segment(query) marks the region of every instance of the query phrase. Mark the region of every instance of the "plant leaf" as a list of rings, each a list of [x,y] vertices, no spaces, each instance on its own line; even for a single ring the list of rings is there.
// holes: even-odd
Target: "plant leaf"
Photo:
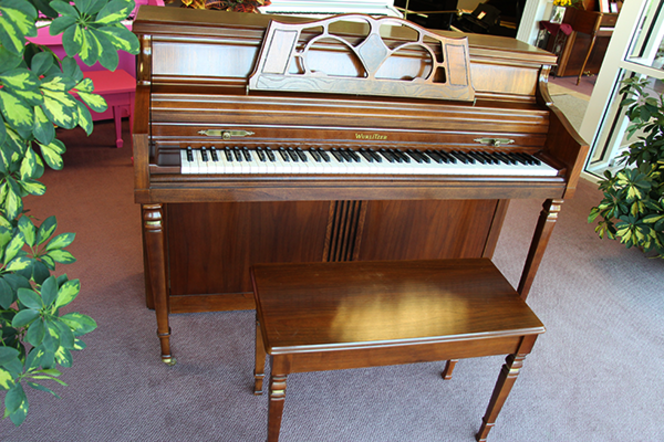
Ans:
[[[53,391],[50,389],[34,382],[29,381],[28,380],[27,385],[34,389],[47,392],[51,394],[59,399],[61,399],[61,397]]]
[[[36,310],[40,310],[44,305],[42,298],[37,293],[30,289],[23,288],[19,288],[18,293],[17,291],[18,298],[22,305],[30,309]]]
[[[58,291],[57,281],[54,276],[49,276],[44,282],[41,287],[41,294],[43,301],[43,305],[50,306],[57,299],[58,295]]]
[[[93,110],[96,112],[104,112],[107,108],[107,104],[105,100],[101,95],[93,94],[81,91],[79,91],[78,94],[81,99]]]
[[[0,366],[2,366],[8,362],[18,357],[20,352],[16,349],[11,347],[1,346],[0,347]]]
[[[54,250],[49,252],[48,254],[55,262],[63,264],[70,264],[76,262],[76,258],[67,250],[57,249],[59,250]]]
[[[60,320],[66,323],[74,332],[75,336],[81,336],[90,332],[96,329],[97,325],[95,321],[90,317],[86,315],[76,312],[72,312],[60,317]]]
[[[8,390],[14,386],[15,385],[13,377],[9,371],[5,369],[0,367],[0,390]]]
[[[29,309],[19,311],[12,320],[12,326],[16,328],[23,327],[29,324],[39,317],[39,312],[35,310]]]
[[[80,281],[77,279],[73,280],[70,280],[64,283],[58,290],[55,304],[55,308],[59,308],[67,305],[73,301],[76,298],[80,291]],[[76,326],[71,328],[76,329]]]
[[[26,335],[27,341],[34,347],[39,346],[42,342],[45,335],[45,330],[44,321],[40,318],[33,322],[30,326]]]
[[[51,216],[44,220],[38,229],[37,234],[37,244],[40,245],[47,241],[49,237],[53,234],[57,227],[57,221],[55,216]]]
[[[25,269],[29,267],[32,263],[32,259],[26,256],[18,256],[11,261],[7,266],[5,270],[11,272],[17,272]]]
[[[97,15],[95,22],[98,24],[109,24],[126,19],[135,7],[135,3],[130,0],[113,0],[104,6]]]
[[[19,220],[18,227],[22,234],[26,244],[27,244],[31,247],[33,247],[36,236],[36,228],[31,220],[28,216],[22,216]]]
[[[52,122],[46,115],[41,107],[42,106],[34,106],[34,119],[33,134],[38,141],[43,144],[47,145],[51,143],[55,137],[55,129]]]
[[[61,156],[65,149],[63,143],[57,139],[54,139],[53,142],[48,145],[38,143],[41,149],[42,155],[48,165],[52,168],[56,170],[62,169],[63,165],[63,161]]]

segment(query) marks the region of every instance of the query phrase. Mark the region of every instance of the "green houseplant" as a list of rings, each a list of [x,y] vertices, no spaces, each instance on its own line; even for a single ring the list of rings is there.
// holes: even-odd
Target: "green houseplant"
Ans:
[[[55,275],[56,264],[70,264],[76,260],[66,248],[74,239],[74,233],[54,234],[58,224],[54,215],[37,223],[23,207],[23,198],[29,195],[43,195],[47,189],[39,180],[46,166],[57,170],[63,167],[64,144],[57,138],[56,126],[69,130],[80,125],[89,135],[94,127],[89,109],[74,97],[73,91],[94,111],[101,112],[107,108],[104,99],[95,93],[91,80],[85,78],[73,55],[91,67],[97,60],[107,69],[114,70],[118,64],[118,49],[138,54],[138,39],[121,23],[135,8],[133,0],[77,0],[73,2],[38,0],[0,0],[0,389],[5,391],[5,415],[18,427],[29,413],[25,386],[58,395],[43,383],[53,382],[61,384],[59,367],[72,366],[72,351],[86,348],[80,337],[96,328],[93,318],[77,312],[62,314],[60,310],[74,300],[80,291],[80,282],[63,274]],[[61,34],[66,57],[59,59],[52,51],[29,42],[26,38],[37,36],[36,22],[40,13],[53,19],[49,26],[51,35]]]
[[[592,208],[588,220],[592,222],[600,218],[595,229],[600,238],[618,239],[628,248],[636,245],[645,252],[654,254],[658,257],[664,257],[664,98],[661,94],[657,97],[652,96],[645,90],[648,84],[647,80],[632,77],[624,80],[620,92],[625,94],[621,106],[626,107],[626,114],[630,121],[627,131],[628,139],[636,133],[638,137],[620,157],[623,167],[614,174],[607,170],[599,184],[599,189],[603,191],[604,197],[598,206]]]

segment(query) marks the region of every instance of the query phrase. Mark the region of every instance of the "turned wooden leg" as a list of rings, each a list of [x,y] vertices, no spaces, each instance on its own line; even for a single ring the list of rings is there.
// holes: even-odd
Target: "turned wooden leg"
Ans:
[[[538,335],[524,336],[518,352],[512,355],[507,356],[505,365],[503,365],[483,419],[480,429],[476,435],[476,441],[481,442],[486,441],[489,432],[494,425],[497,417],[509,394],[523,365],[526,355],[531,351]]]
[[[264,371],[266,355],[265,349],[263,343],[260,324],[258,320],[256,322],[256,336],[255,359],[255,367],[254,374],[255,380],[254,395],[261,395],[263,392],[262,388],[263,388]]]
[[[176,359],[171,355],[170,344],[169,309],[169,303],[166,279],[165,237],[163,221],[163,209],[161,204],[143,205],[143,220],[144,242],[146,250],[146,258],[151,288],[153,294],[157,325],[157,334],[160,340],[162,361],[168,365],[175,365]]]
[[[529,250],[517,291],[523,300],[526,300],[535,276],[542,259],[554,227],[563,202],[562,200],[554,200],[550,199],[545,201],[538,222]]]
[[[284,405],[286,393],[286,375],[278,375],[272,374],[270,378],[269,404],[268,417],[268,435],[267,442],[278,442]]]
[[[451,359],[446,362],[446,365],[441,375],[442,375],[443,379],[448,380],[452,378],[452,373],[458,360],[459,359]]]

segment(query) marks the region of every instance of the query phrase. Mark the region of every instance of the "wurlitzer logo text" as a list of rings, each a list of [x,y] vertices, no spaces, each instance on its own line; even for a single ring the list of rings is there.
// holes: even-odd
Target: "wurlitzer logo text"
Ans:
[[[385,135],[378,134],[376,133],[372,134],[356,133],[355,135],[356,139],[365,140],[387,140],[387,136]]]

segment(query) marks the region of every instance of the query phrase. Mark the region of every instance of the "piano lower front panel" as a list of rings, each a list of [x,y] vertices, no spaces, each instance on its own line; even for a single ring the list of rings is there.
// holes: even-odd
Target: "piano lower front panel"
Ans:
[[[172,313],[248,309],[254,307],[248,268],[255,263],[367,260],[390,260],[464,258],[485,256],[487,250],[493,250],[492,238],[497,238],[495,230],[500,228],[503,211],[498,210],[499,200],[438,200],[434,201],[335,201],[241,202],[165,204],[170,309]],[[148,290],[148,307],[153,304]]]

